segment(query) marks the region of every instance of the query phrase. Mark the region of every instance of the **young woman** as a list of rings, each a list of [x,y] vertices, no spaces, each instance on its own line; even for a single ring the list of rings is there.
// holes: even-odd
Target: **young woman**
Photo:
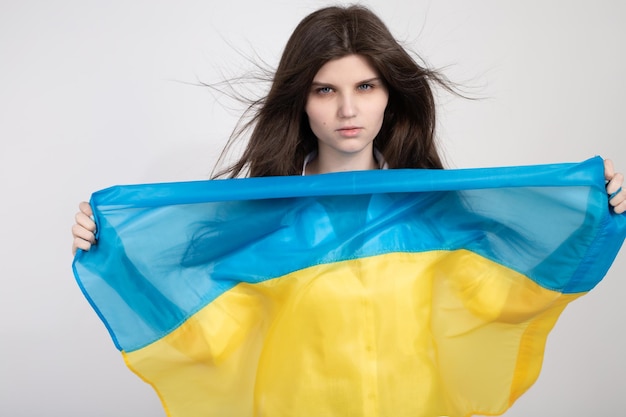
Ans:
[[[361,6],[324,8],[309,15],[297,26],[286,46],[267,96],[251,106],[252,120],[234,132],[251,131],[247,146],[239,160],[217,173],[216,177],[312,175],[343,171],[409,168],[438,169],[444,168],[434,140],[436,118],[432,84],[450,88],[445,79],[437,73],[421,66],[400,46],[377,16]],[[95,226],[90,205],[82,202],[73,229],[73,251],[88,250],[95,242]],[[605,160],[606,189],[615,214],[626,212],[626,191],[622,190],[623,174],[615,173],[611,160]],[[381,371],[369,369],[365,371],[376,377],[391,375],[409,379],[429,380],[429,369],[423,368],[410,375],[395,361],[393,366]],[[403,399],[419,397],[415,392],[395,393],[385,393],[397,409],[409,415],[409,408],[403,409]],[[324,386],[336,399],[351,400],[341,390],[342,384]],[[258,396],[259,415],[263,415],[263,408],[280,409],[283,405],[278,401],[267,408],[268,397]],[[286,386],[307,384],[272,373],[267,377],[282,381]],[[329,353],[328,373],[334,371],[334,363],[350,355]],[[305,316],[304,325],[322,321],[318,316]],[[349,316],[335,319],[345,326],[354,326]],[[346,304],[344,292],[338,291],[337,304]],[[393,299],[384,309],[394,310],[400,303]],[[376,409],[368,404],[362,406],[374,415],[378,415]],[[436,396],[434,383],[431,391],[423,396]],[[425,398],[417,398],[414,402],[418,408]],[[328,407],[334,411],[336,404],[329,400]],[[346,376],[338,372],[337,380],[344,380]],[[231,139],[228,146],[241,135],[237,133]],[[290,368],[286,374],[298,377]],[[244,303],[246,311],[251,311],[250,306]],[[430,363],[432,358],[426,358],[423,363]],[[327,359],[325,350],[319,354]],[[467,360],[463,354],[459,360]]]
[[[380,19],[366,8],[359,6],[331,7],[321,9],[304,18],[296,28],[286,46],[268,95],[252,106],[253,118],[239,132],[253,129],[242,157],[231,166],[219,172],[217,176],[237,177],[243,175],[251,176],[310,175],[341,171],[389,168],[422,168],[439,169],[443,167],[434,139],[436,116],[432,88],[434,83],[449,88],[444,78],[434,71],[419,65],[394,38]],[[88,250],[94,242],[95,223],[91,219],[92,213],[88,203],[81,202],[73,229],[73,253],[78,249]],[[615,172],[611,160],[605,160],[605,174],[610,203],[617,214],[626,211],[626,190],[622,190],[623,175]]]

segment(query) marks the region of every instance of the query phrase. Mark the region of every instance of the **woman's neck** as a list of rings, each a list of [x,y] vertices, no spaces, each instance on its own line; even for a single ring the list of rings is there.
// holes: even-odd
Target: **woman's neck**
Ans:
[[[322,152],[306,165],[305,171],[305,175],[310,175],[337,172],[355,171],[379,169],[379,166],[374,156],[373,152],[361,152],[357,154],[351,154],[339,155],[341,154],[325,155]]]

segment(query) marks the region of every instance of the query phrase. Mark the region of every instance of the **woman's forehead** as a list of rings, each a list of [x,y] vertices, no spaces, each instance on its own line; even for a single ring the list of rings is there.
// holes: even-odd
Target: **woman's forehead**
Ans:
[[[365,56],[354,54],[331,60],[322,65],[314,77],[313,83],[339,83],[355,81],[360,81],[377,78],[379,77],[379,73],[371,64]]]

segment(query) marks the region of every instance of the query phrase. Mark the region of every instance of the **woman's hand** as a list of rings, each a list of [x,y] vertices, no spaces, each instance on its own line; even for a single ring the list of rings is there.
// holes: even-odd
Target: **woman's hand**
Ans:
[[[607,193],[609,194],[609,202],[616,214],[620,214],[626,211],[626,190],[622,189],[624,178],[623,174],[619,173],[615,173],[612,161],[609,159],[604,159],[605,174],[605,178],[608,182],[606,186]]]
[[[96,225],[92,218],[93,212],[88,202],[81,202],[79,205],[79,211],[75,217],[76,222],[72,228],[73,241],[72,248],[72,253],[75,254],[78,248],[87,251],[91,248],[92,245],[96,243],[95,235]]]

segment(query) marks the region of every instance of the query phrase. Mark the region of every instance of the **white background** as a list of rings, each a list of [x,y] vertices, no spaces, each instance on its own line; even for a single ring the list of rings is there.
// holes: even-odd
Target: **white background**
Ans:
[[[92,192],[114,184],[206,179],[241,109],[193,83],[214,82],[252,69],[245,57],[256,56],[274,66],[289,35],[301,18],[326,2],[285,0],[178,1],[0,0],[0,233],[2,246],[0,268],[0,414],[8,416],[165,416],[154,392],[126,368],[105,329],[80,292],[71,273],[70,230],[78,201],[87,200]],[[439,134],[449,168],[579,161],[597,154],[614,159],[618,168],[626,171],[626,147],[624,137],[626,83],[625,78],[626,3],[619,0],[556,1],[373,0],[366,3],[388,24],[394,35],[420,53],[433,67],[445,67],[447,76],[485,99],[476,101],[442,97]],[[569,306],[549,338],[543,371],[537,383],[505,416],[585,416],[623,413],[626,384],[625,336],[626,253],[622,252],[606,278],[593,292]]]

